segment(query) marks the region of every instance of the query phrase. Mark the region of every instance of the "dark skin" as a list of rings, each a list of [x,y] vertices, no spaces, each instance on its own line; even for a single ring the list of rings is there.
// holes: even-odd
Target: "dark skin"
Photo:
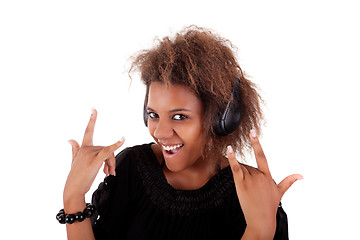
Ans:
[[[203,186],[212,176],[216,174],[216,161],[202,158],[202,150],[205,144],[205,141],[202,124],[203,120],[203,108],[202,103],[191,90],[180,85],[173,85],[167,86],[159,82],[155,82],[150,85],[147,109],[149,114],[148,123],[148,129],[150,134],[157,143],[151,146],[155,152],[160,163],[165,161],[164,173],[169,184],[178,189],[188,190],[197,189]],[[180,146],[176,153],[170,154],[165,149],[168,147]]]
[[[66,182],[63,194],[64,209],[66,213],[75,213],[83,210],[86,206],[85,199],[85,195],[89,190],[101,166],[105,163],[104,171],[108,173],[115,174],[115,162],[114,151],[121,147],[125,140],[123,139],[109,146],[93,146],[93,137],[96,119],[97,117],[97,111],[93,109],[89,122],[85,131],[81,146],[74,140],[68,140],[72,147],[72,166]],[[68,239],[85,239],[95,239],[94,236],[89,218],[86,219],[86,220],[66,226],[67,230]]]
[[[231,146],[228,146],[227,153],[230,165],[233,173],[237,194],[246,220],[247,226],[245,233],[242,239],[272,239],[275,233],[276,227],[276,215],[277,209],[282,197],[285,193],[295,181],[303,179],[302,175],[298,174],[290,175],[282,180],[279,184],[275,184],[271,175],[266,158],[255,131],[251,131],[250,136],[251,141],[258,168],[254,168],[240,163],[236,160],[235,155]]]
[[[169,183],[174,187],[180,189],[196,189],[202,186],[216,173],[217,167],[216,161],[207,161],[201,157],[201,149],[204,141],[201,130],[202,104],[190,90],[181,86],[175,86],[153,85],[153,89],[150,89],[149,105],[154,113],[148,123],[150,133],[158,144],[151,146],[160,162],[165,158],[166,166],[164,173]],[[276,212],[282,196],[296,180],[302,179],[301,175],[297,174],[288,176],[278,184],[275,184],[271,175],[266,158],[255,132],[251,131],[250,136],[258,168],[255,168],[241,164],[237,161],[231,147],[228,147],[227,155],[233,174],[238,198],[246,220],[247,226],[242,239],[273,239],[276,227]],[[74,140],[69,141],[72,146],[73,154],[72,166],[64,190],[64,208],[66,213],[74,213],[85,209],[85,195],[89,190],[99,170],[104,162],[104,173],[115,175],[115,161],[114,152],[125,143],[123,139],[109,146],[93,146],[93,135],[97,114],[96,110],[93,110],[81,146]],[[68,239],[94,239],[94,237],[89,219],[67,226]],[[169,154],[165,149],[171,146],[179,146],[175,154]],[[173,109],[187,109],[184,113]],[[186,111],[188,118],[184,117]]]

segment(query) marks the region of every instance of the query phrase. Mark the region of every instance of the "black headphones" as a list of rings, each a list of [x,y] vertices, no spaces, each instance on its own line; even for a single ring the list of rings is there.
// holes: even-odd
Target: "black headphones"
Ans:
[[[241,112],[240,89],[240,79],[236,79],[232,92],[233,96],[232,101],[230,98],[225,109],[225,110],[220,113],[216,121],[214,122],[213,127],[214,133],[218,136],[225,136],[229,135],[235,131],[239,125],[241,121]],[[144,112],[143,116],[145,125],[147,128],[148,115],[149,115],[146,109],[147,99],[145,99],[144,108]]]

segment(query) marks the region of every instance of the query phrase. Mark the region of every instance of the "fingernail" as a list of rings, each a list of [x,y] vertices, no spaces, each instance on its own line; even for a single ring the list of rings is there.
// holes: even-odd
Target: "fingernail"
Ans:
[[[253,128],[250,132],[251,136],[254,138],[258,137],[257,136],[256,130],[254,129]]]
[[[92,108],[91,111],[91,116],[93,116],[95,112],[95,108]]]
[[[231,145],[227,146],[227,148],[229,153],[233,153],[233,149]]]
[[[124,137],[121,137],[120,142],[123,142],[125,140]]]
[[[300,176],[299,177],[297,180],[303,180],[304,178],[302,175]]]

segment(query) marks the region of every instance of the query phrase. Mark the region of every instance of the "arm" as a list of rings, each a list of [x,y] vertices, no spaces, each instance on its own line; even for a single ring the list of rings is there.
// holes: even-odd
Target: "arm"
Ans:
[[[66,214],[74,214],[84,210],[86,206],[85,199],[85,195],[89,190],[99,170],[105,161],[104,173],[110,173],[115,175],[115,162],[114,151],[124,144],[124,139],[121,140],[112,145],[106,147],[98,146],[93,146],[93,135],[97,114],[96,110],[93,111],[86,129],[81,147],[74,139],[69,141],[72,146],[73,158],[71,169],[66,182],[63,194],[64,210]],[[95,239],[89,217],[82,222],[75,222],[72,224],[66,224],[67,233],[68,239],[72,240],[91,239]]]
[[[82,222],[75,222],[72,224],[66,224],[67,235],[69,240],[76,239],[76,240],[87,239],[91,240],[95,239],[89,218],[87,218]],[[75,213],[83,210],[86,206],[85,200],[85,196],[73,197],[68,198],[64,195],[64,209],[65,213]]]
[[[265,231],[264,229],[260,229],[252,228],[249,226],[247,226],[243,235],[241,239],[242,240],[258,240],[269,239],[273,239],[273,237],[271,237],[275,234],[271,231]]]

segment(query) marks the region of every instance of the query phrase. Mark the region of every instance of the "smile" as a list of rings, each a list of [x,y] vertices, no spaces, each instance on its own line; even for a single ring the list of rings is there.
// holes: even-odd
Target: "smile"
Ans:
[[[180,144],[176,145],[166,146],[162,145],[163,149],[170,154],[173,154],[178,152],[184,145],[185,144]]]

